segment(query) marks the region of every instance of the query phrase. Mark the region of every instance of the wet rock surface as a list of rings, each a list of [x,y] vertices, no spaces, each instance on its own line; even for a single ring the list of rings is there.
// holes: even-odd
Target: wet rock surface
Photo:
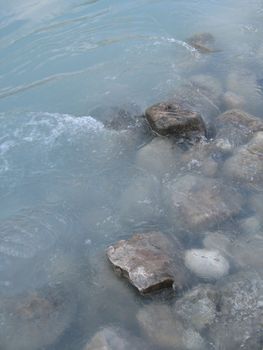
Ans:
[[[187,175],[179,177],[165,184],[163,194],[164,198],[167,202],[171,220],[174,224],[187,229],[193,230],[193,232],[208,228],[219,224],[219,223],[232,217],[239,213],[242,205],[242,198],[240,194],[231,187],[224,185],[220,182],[214,179],[190,175]]]
[[[262,348],[262,338],[263,306],[263,283],[262,276],[256,272],[248,271],[243,271],[219,281],[216,287],[220,290],[221,296],[219,307],[220,311],[216,322],[210,331],[210,336],[214,344],[214,349],[225,349],[232,350],[236,349],[257,350]]]
[[[175,238],[170,239],[160,232],[150,232],[134,235],[130,240],[122,240],[107,249],[107,255],[114,268],[120,275],[125,277],[142,293],[146,293],[166,288],[172,287],[180,289],[186,285],[188,278],[188,274],[183,265],[181,246]]]
[[[204,137],[206,133],[206,128],[202,117],[199,113],[194,111],[180,103],[175,101],[171,102],[163,102],[152,106],[148,108],[145,112],[146,117],[150,125],[155,132],[161,135],[172,135],[178,138],[194,139]]]
[[[183,323],[179,320],[176,317],[169,306],[159,303],[152,303],[151,305],[147,305],[138,312],[137,319],[143,331],[152,343],[162,348],[169,348],[187,350],[205,350],[206,346],[205,342],[199,333],[189,327],[184,327]]]

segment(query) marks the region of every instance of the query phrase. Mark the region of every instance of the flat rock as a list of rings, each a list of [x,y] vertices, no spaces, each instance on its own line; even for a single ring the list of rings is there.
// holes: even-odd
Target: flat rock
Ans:
[[[233,188],[223,184],[219,181],[211,178],[207,178],[186,174],[164,184],[163,194],[164,200],[167,204],[167,212],[172,222],[177,228],[190,230],[193,233],[215,226],[239,213],[243,203],[241,195]]]
[[[216,49],[214,45],[215,45],[215,40],[214,36],[210,33],[206,32],[201,32],[203,33],[197,33],[190,37],[191,38],[186,39],[186,42],[193,47],[198,51],[203,54],[207,54],[220,51],[221,50]]]
[[[183,264],[181,249],[179,242],[174,237],[172,241],[160,232],[148,232],[150,233],[135,234],[130,240],[122,240],[107,249],[107,255],[115,270],[122,276],[126,277],[142,294],[158,290],[172,286],[179,289],[186,285],[188,273]]]
[[[171,102],[165,102],[159,103],[150,107],[146,110],[145,115],[150,125],[155,132],[163,136],[170,135],[180,138],[192,139],[204,137],[206,133],[206,129],[205,124],[200,114],[189,108],[183,106],[183,104],[182,104],[175,101]]]

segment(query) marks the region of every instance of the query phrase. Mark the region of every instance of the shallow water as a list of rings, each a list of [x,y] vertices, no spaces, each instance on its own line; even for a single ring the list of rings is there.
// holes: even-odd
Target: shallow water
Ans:
[[[170,177],[181,176],[188,172],[195,172],[196,159],[187,169],[169,167],[175,159],[167,157],[164,174],[158,169],[146,170],[138,160],[138,153],[154,136],[133,126],[120,131],[104,127],[104,123],[116,115],[119,108],[139,117],[147,106],[173,96],[179,87],[195,75],[208,74],[218,79],[223,92],[231,90],[246,99],[242,109],[262,118],[263,104],[262,82],[263,76],[263,2],[259,0],[174,0],[85,0],[42,0],[13,0],[6,2],[0,0],[0,199],[0,293],[3,298],[15,297],[19,299],[23,293],[31,293],[47,286],[56,291],[58,285],[66,290],[65,300],[73,307],[62,309],[66,320],[50,319],[50,325],[43,332],[58,328],[57,337],[51,334],[47,343],[33,329],[34,341],[20,325],[19,318],[10,317],[3,307],[0,312],[0,321],[4,331],[0,332],[0,350],[29,349],[82,349],[85,343],[103,326],[120,326],[152,346],[151,341],[143,334],[136,319],[136,313],[143,306],[157,300],[169,303],[174,299],[173,293],[143,298],[129,285],[115,276],[105,259],[105,248],[119,239],[128,237],[136,230],[160,229],[169,234],[182,235],[180,226],[175,228],[166,215],[161,186]],[[249,217],[255,208],[258,214],[262,197],[255,198],[253,210],[248,199],[261,193],[262,187],[255,185],[252,190],[232,181],[231,184],[247,201],[238,217],[215,226],[220,230],[226,227],[238,231],[239,220]],[[205,56],[186,43],[185,39],[198,32],[210,32],[215,36],[217,52]],[[185,247],[200,246],[200,240],[185,233],[183,240]],[[216,177],[226,183],[224,173],[219,171]],[[260,264],[252,264],[252,269],[260,269]],[[247,256],[253,255],[253,243]],[[218,108],[210,103],[211,111]],[[161,345],[155,344],[156,349],[162,349]]]

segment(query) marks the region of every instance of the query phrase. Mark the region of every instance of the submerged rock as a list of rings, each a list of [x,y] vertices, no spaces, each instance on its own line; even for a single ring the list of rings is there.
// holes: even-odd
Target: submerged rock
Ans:
[[[173,310],[176,316],[179,316],[185,324],[190,325],[198,331],[202,331],[210,326],[215,321],[217,313],[217,305],[219,301],[219,294],[215,287],[211,285],[207,284],[200,284],[188,292],[187,292],[179,299],[176,302]]]
[[[130,240],[122,240],[107,249],[107,255],[110,261],[113,265],[116,272],[125,277],[142,293],[146,293],[166,288],[172,287],[180,289],[187,284],[188,274],[183,265],[181,247],[179,243],[175,238],[171,240],[160,232],[150,232],[134,235]]]
[[[164,199],[167,203],[167,211],[170,216],[170,220],[179,228],[187,229],[195,232],[215,226],[239,213],[242,205],[242,197],[236,190],[214,179],[190,175],[184,175],[166,183],[163,192]]]
[[[246,271],[242,271],[236,274],[231,275],[219,281],[216,287],[221,293],[219,308],[220,312],[216,321],[210,330],[210,339],[214,343],[213,348],[217,350],[225,349],[230,350],[242,349],[247,350],[257,350],[262,348],[263,322],[263,278],[256,272]]]
[[[243,146],[239,147],[233,155],[224,162],[223,172],[227,177],[233,180],[242,184],[247,187],[258,185],[262,186],[263,182],[263,132],[257,132],[254,136],[249,143]]]
[[[14,297],[6,298],[1,298],[0,305],[0,317],[1,321],[0,338],[1,348],[11,350],[32,350],[41,349],[55,342],[64,332],[69,326],[72,320],[76,307],[75,303],[69,298],[69,294],[62,290],[62,288],[52,288],[48,287],[41,290],[37,290],[29,294],[25,294]]]
[[[178,159],[182,152],[182,150],[175,144],[169,138],[155,137],[150,143],[143,147],[137,152],[136,159],[136,166],[157,177],[161,177],[167,174],[173,173],[178,166]]]
[[[146,349],[145,344],[142,344],[141,339],[140,341],[131,336],[127,333],[122,330],[116,328],[110,327],[106,327],[96,333],[88,343],[82,350],[139,350],[143,348]]]
[[[253,136],[257,132],[263,130],[263,124],[262,120],[241,110],[236,109],[232,109],[220,115],[216,119],[216,128],[217,132],[216,139],[222,139],[229,142],[233,148],[239,146],[248,142]]]
[[[194,139],[204,137],[206,133],[206,128],[203,120],[200,114],[191,109],[186,107],[182,104],[175,101],[171,102],[163,102],[152,106],[147,109],[145,113],[147,119],[150,125],[155,132],[161,135],[172,135],[178,138]]]
[[[245,103],[245,102],[244,98],[231,91],[227,91],[223,94],[222,99],[222,101],[226,110],[235,109],[241,109],[244,107]]]
[[[184,327],[181,321],[176,318],[171,309],[166,305],[158,303],[154,303],[144,307],[138,312],[137,317],[139,323],[142,329],[149,339],[153,344],[163,348],[169,348],[187,350],[205,350],[206,346],[205,342],[199,333],[195,331],[190,327]]]
[[[201,53],[204,54],[208,54],[216,52],[220,52],[221,50],[215,48],[215,39],[213,35],[210,33],[204,32],[202,33],[198,33],[187,39],[186,42],[197,50]]]
[[[219,279],[228,274],[230,266],[227,260],[222,256],[220,252],[216,250],[198,249],[192,249],[186,251],[185,256],[185,264],[187,268],[191,270],[194,274],[200,278],[207,280],[215,280]]]

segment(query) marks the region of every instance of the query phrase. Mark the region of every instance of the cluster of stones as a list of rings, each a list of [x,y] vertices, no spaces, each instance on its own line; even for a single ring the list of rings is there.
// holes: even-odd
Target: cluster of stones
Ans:
[[[244,97],[231,90],[224,91],[217,80],[213,76],[195,75],[168,101],[158,103],[146,109],[144,116],[152,131],[153,138],[138,151],[135,159],[136,165],[142,172],[122,195],[120,212],[123,220],[130,225],[132,235],[109,246],[106,252],[108,259],[119,277],[124,277],[143,295],[170,288],[176,296],[173,306],[164,302],[153,302],[138,310],[136,317],[142,331],[151,343],[165,349],[222,349],[258,349],[262,346],[263,298],[263,275],[254,271],[263,268],[262,200],[263,176],[263,120],[241,109],[245,104]],[[105,329],[96,334],[85,349],[91,349],[90,344],[102,344],[107,349],[113,349],[111,342],[121,343],[120,330]],[[203,54],[216,52],[213,37],[205,33],[189,39],[187,43]],[[156,230],[133,230],[139,217],[142,225],[153,224]],[[242,209],[250,206],[250,216],[242,217]],[[165,222],[169,233],[161,232],[159,222]],[[134,348],[130,345],[123,344],[119,349]]]

